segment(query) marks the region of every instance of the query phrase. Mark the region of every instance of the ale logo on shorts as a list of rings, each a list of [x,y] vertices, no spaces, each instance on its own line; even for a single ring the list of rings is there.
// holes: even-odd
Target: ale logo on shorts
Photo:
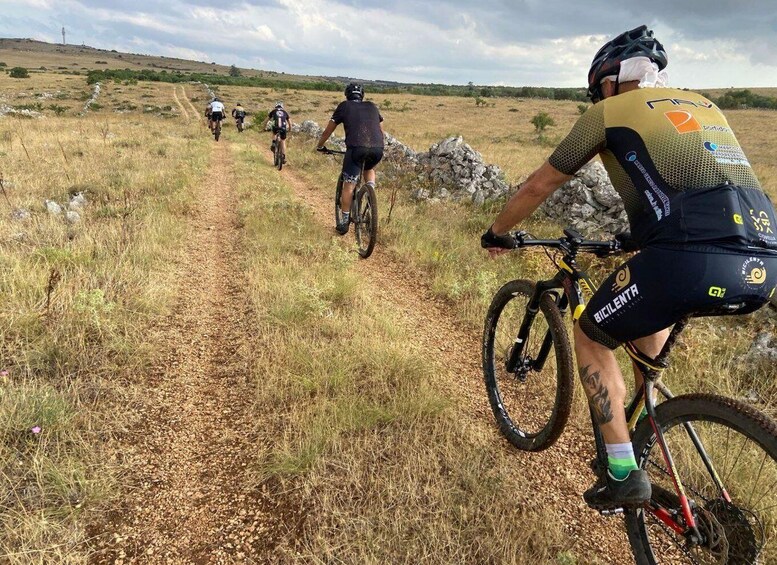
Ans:
[[[741,271],[743,277],[746,284],[751,287],[757,287],[763,285],[766,281],[766,270],[764,262],[760,259],[756,257],[749,257],[743,264]]]
[[[616,274],[615,280],[612,286],[613,292],[620,292],[629,285],[630,281],[630,271],[628,266],[627,265]]]

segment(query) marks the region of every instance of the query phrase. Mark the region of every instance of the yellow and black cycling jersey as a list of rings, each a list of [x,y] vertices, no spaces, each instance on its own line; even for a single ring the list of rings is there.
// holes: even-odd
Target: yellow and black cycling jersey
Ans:
[[[777,241],[774,211],[725,117],[713,103],[700,94],[669,88],[638,89],[607,98],[589,108],[549,158],[550,164],[562,173],[571,175],[598,153],[615,188],[623,200],[634,237],[641,244],[717,243],[737,247],[777,248]]]

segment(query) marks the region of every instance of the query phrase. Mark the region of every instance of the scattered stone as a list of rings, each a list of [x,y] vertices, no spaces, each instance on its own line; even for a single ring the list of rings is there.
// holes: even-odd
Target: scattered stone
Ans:
[[[79,213],[73,210],[68,210],[65,215],[65,219],[68,224],[74,224],[80,222],[81,218]]]
[[[613,187],[608,175],[602,164],[597,161],[592,161],[580,169],[573,178],[553,193],[540,207],[544,213],[565,226],[570,226],[587,236],[604,235],[612,235],[628,230],[628,219],[621,199]]]
[[[45,200],[44,203],[47,210],[50,214],[55,215],[60,215],[64,212],[62,208],[57,202],[50,200]]]
[[[87,200],[83,192],[79,192],[70,196],[68,208],[72,210],[81,210],[87,204]]]
[[[432,146],[428,152],[415,154],[415,167],[418,181],[429,186],[429,190],[419,192],[419,196],[425,196],[425,199],[448,199],[456,201],[467,200],[481,204],[486,201],[504,196],[510,189],[500,168],[495,165],[487,165],[480,154],[465,142],[461,136],[448,138]]]
[[[0,104],[0,117],[10,114],[28,117],[33,118],[39,118],[44,117],[42,113],[33,110],[27,109],[23,109],[19,110],[4,104]]]
[[[773,362],[777,362],[777,336],[771,331],[761,331],[755,338],[749,350],[745,355],[744,358],[750,361],[759,361],[761,360]]]
[[[81,115],[85,114],[89,109],[91,105],[95,103],[100,94],[101,90],[101,82],[95,83],[91,97],[87,100],[82,110]]]
[[[31,216],[30,212],[26,209],[22,208],[18,208],[13,211],[11,215],[13,220],[20,221],[24,221],[28,220]]]

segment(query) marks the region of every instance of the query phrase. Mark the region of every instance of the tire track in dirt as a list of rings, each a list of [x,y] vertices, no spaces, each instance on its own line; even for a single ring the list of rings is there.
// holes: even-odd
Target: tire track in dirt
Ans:
[[[188,252],[179,271],[178,301],[171,315],[156,328],[157,335],[148,338],[159,344],[162,353],[149,376],[141,376],[136,384],[144,389],[141,406],[126,408],[136,411],[138,424],[110,446],[123,457],[122,504],[90,527],[89,536],[95,538],[91,563],[184,563],[188,564],[271,563],[272,549],[287,536],[286,523],[297,523],[295,510],[273,500],[268,487],[253,487],[249,469],[263,445],[253,408],[255,389],[250,382],[251,315],[244,279],[231,157],[226,142],[213,144],[211,164],[199,191],[199,208],[191,221]]]
[[[183,117],[188,121],[191,119],[190,115],[184,106],[181,102],[177,94],[178,85],[173,84],[173,91],[172,89],[174,99],[176,104],[180,110]]]
[[[204,123],[204,118],[197,109],[192,102],[186,90],[185,85],[181,85],[184,100],[191,110],[195,118],[199,117],[201,122]]]
[[[370,259],[358,261],[357,269],[375,300],[390,303],[440,373],[440,382],[463,412],[469,415],[468,425],[497,449],[503,449],[509,455],[511,475],[521,477],[527,492],[506,494],[542,507],[552,508],[556,519],[575,542],[572,551],[596,555],[601,562],[622,564],[632,560],[621,517],[605,518],[587,507],[582,499],[582,492],[593,483],[594,478],[589,469],[589,461],[594,455],[593,440],[590,428],[580,428],[570,423],[557,443],[550,449],[537,453],[524,453],[512,448],[500,434],[494,422],[483,383],[481,360],[481,335],[457,323],[448,304],[433,295],[422,274],[407,267],[401,261],[390,256],[379,241]],[[293,190],[297,198],[309,206],[318,221],[331,228],[335,238],[333,204],[335,177],[332,178],[332,192],[311,186],[287,167],[279,174]],[[356,252],[352,231],[344,240],[344,245]],[[272,156],[265,148],[259,151],[271,164]]]

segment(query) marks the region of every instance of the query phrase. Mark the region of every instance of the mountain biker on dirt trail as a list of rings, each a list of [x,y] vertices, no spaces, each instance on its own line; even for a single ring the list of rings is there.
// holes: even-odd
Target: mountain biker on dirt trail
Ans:
[[[212,101],[209,101],[206,106],[205,112],[205,116],[207,120],[209,129],[212,129],[211,122],[212,105]]]
[[[343,188],[341,197],[342,223],[336,226],[336,232],[343,236],[348,232],[350,221],[350,211],[354,190],[363,169],[365,182],[375,188],[375,167],[382,159],[384,146],[383,119],[376,105],[368,101],[364,101],[364,90],[361,84],[350,83],[345,89],[346,101],[341,102],[335,110],[330,121],[321,135],[316,149],[321,151],[338,124],[343,123],[345,132],[346,153],[344,157],[342,170]]]
[[[635,249],[642,250],[614,271],[593,295],[574,328],[576,354],[580,375],[591,409],[605,439],[609,467],[583,495],[588,505],[599,510],[639,506],[650,499],[651,487],[646,470],[638,469],[625,418],[625,383],[612,350],[624,341],[633,341],[642,353],[655,358],[669,335],[668,328],[688,313],[724,304],[733,315],[753,312],[766,303],[777,282],[777,223],[774,209],[721,111],[700,94],[666,87],[667,55],[662,45],[644,25],[608,41],[594,57],[588,76],[588,94],[594,104],[581,117],[546,162],[529,176],[480,240],[493,256],[517,245],[507,231],[530,215],[546,198],[598,153],[616,190],[624,201]],[[635,381],[641,387],[642,377],[635,368]]]
[[[291,115],[285,110],[282,102],[278,101],[272,111],[268,114],[268,118],[265,127],[272,121],[273,123],[272,129],[273,135],[273,140],[270,148],[274,152],[275,144],[280,142],[281,149],[281,153],[283,157],[283,163],[286,164],[286,142],[287,134],[291,129]]]
[[[211,114],[209,120],[209,126],[211,131],[224,119],[225,115],[225,107],[222,101],[218,97],[214,97],[210,104]]]
[[[240,102],[238,102],[235,108],[232,109],[231,114],[233,118],[237,121],[242,121],[245,119],[246,113],[245,109],[242,106]]]

